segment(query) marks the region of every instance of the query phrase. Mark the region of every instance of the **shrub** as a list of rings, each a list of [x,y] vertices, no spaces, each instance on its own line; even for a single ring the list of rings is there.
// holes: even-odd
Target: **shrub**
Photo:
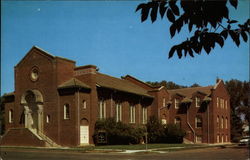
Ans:
[[[146,126],[147,128],[148,135],[148,139],[149,143],[181,143],[183,142],[183,138],[185,135],[185,131],[183,130],[179,127],[173,124],[163,125],[156,117],[152,116],[153,117],[150,117],[148,122]]]
[[[95,125],[95,129],[94,136],[95,144],[97,144],[98,133],[101,129],[101,131],[105,131],[107,136],[107,144],[111,145],[126,144],[136,144],[140,143],[141,139],[142,139],[145,132],[145,131],[146,130],[139,126],[136,127],[131,125],[120,122],[116,122],[114,118],[108,118],[104,120],[98,120]]]

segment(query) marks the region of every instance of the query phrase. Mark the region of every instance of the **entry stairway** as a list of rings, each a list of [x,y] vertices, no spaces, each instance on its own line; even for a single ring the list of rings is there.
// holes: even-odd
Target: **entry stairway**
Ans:
[[[60,147],[60,146],[44,134],[35,130],[27,128],[11,128],[5,133],[1,139],[0,145],[9,146],[31,146],[48,147]]]

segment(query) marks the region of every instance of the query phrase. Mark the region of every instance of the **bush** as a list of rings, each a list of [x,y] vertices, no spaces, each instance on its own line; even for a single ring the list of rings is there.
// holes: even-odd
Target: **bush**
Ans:
[[[156,117],[152,116],[153,117],[150,117],[148,122],[146,126],[147,128],[148,135],[148,139],[149,143],[181,143],[183,142],[183,138],[185,135],[185,131],[183,130],[179,127],[173,124],[163,125],[161,123]]]
[[[180,127],[173,124],[170,124],[166,125],[164,132],[164,136],[162,141],[166,143],[181,143],[183,142],[183,138],[186,134],[185,131],[180,128]]]
[[[146,130],[141,127],[135,127],[131,125],[120,122],[116,122],[114,118],[107,118],[109,119],[102,120],[98,120],[95,125],[95,129],[94,136],[95,144],[97,144],[98,132],[101,131],[105,131],[107,136],[107,143],[105,143],[109,145],[128,144],[138,144],[143,138],[145,131]]]

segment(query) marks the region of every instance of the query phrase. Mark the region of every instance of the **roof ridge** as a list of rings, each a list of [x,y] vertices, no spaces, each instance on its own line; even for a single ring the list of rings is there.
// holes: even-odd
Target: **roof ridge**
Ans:
[[[185,90],[190,89],[196,89],[200,88],[213,87],[213,85],[210,85],[208,86],[193,87],[189,87],[176,89],[167,89],[170,91],[180,90],[184,90],[185,88]]]

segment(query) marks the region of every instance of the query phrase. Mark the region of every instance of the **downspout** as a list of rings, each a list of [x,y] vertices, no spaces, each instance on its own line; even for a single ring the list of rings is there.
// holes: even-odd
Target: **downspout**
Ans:
[[[189,122],[188,111],[188,106],[187,109],[187,123],[188,125],[191,129],[194,135],[194,143],[196,143],[196,136],[195,131],[192,127]]]
[[[79,108],[80,104],[79,97],[79,92],[80,88],[79,87],[77,94],[78,92],[78,102],[77,106],[78,114],[77,118],[78,120],[77,119],[78,123],[77,121],[78,127],[78,142],[80,146],[80,106]]]

